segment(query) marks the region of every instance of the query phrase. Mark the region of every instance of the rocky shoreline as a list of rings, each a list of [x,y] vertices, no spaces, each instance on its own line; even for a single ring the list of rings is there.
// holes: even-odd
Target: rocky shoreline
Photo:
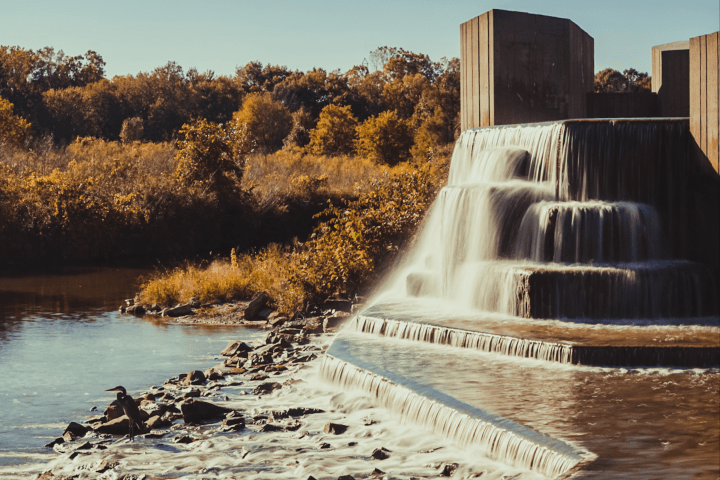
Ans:
[[[130,480],[170,478],[287,478],[347,480],[365,478],[407,479],[434,478],[475,478],[488,473],[488,465],[478,466],[463,457],[468,453],[453,448],[441,439],[397,422],[365,396],[339,393],[318,379],[321,357],[331,342],[335,331],[352,314],[328,308],[311,317],[292,319],[259,309],[244,317],[254,301],[212,306],[190,306],[191,313],[172,319],[185,323],[242,323],[269,329],[267,336],[249,345],[240,340],[230,342],[218,357],[222,362],[203,371],[195,370],[169,379],[160,385],[134,395],[144,425],[131,442],[127,434],[129,422],[117,401],[111,402],[102,414],[81,423],[70,423],[61,436],[47,444],[58,454],[35,480]]]

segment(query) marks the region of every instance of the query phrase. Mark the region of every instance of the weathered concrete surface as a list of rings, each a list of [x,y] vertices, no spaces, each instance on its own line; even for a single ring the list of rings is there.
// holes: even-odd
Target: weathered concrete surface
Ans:
[[[689,41],[680,41],[652,47],[651,51],[652,59],[652,91],[658,95],[658,116],[665,117],[689,117]]]
[[[594,72],[594,40],[570,20],[560,18],[494,9],[461,24],[461,129],[486,126],[536,122],[586,117],[586,94],[592,92]]]
[[[716,172],[720,172],[720,148],[718,144],[720,136],[720,109],[718,105],[720,94],[720,84],[718,71],[720,63],[719,32],[691,38],[689,52],[690,76],[689,100],[690,104],[690,129],[696,145],[696,153],[704,163],[708,163]]]
[[[587,93],[587,113],[586,118],[639,118],[658,117],[658,96],[654,93]]]

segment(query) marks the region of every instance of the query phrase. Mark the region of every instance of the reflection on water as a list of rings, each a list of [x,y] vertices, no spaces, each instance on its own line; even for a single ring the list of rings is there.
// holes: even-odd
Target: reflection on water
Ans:
[[[61,433],[65,424],[95,414],[89,410],[96,405],[101,412],[113,397],[103,390],[122,384],[132,393],[179,373],[214,365],[216,356],[229,340],[240,338],[251,340],[261,334],[257,331],[225,326],[200,327],[168,324],[165,320],[152,318],[145,319],[119,314],[116,310],[123,300],[134,296],[136,279],[148,270],[107,268],[55,275],[0,278],[0,464],[15,464],[30,456],[47,451],[42,446]]]
[[[540,432],[576,445],[598,456],[597,460],[584,467],[579,478],[717,478],[720,472],[720,376],[716,370],[677,370],[653,369],[635,370],[566,366],[539,361],[518,359],[460,349],[344,332],[341,336],[349,354],[371,364],[391,367],[393,373],[440,391],[468,404],[491,412]],[[334,350],[332,355],[344,356]]]

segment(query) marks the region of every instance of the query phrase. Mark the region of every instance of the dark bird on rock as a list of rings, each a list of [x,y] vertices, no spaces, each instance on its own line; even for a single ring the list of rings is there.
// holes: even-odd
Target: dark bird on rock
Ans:
[[[122,408],[129,421],[129,433],[130,439],[134,441],[134,428],[136,425],[139,430],[142,429],[142,422],[140,418],[140,413],[134,400],[131,396],[127,395],[126,390],[123,386],[118,386],[111,389],[105,390],[109,392],[117,391],[117,402]]]

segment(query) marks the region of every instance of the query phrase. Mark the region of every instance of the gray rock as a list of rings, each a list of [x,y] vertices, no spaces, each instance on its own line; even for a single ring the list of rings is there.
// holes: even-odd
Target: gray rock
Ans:
[[[257,316],[261,309],[265,307],[269,298],[269,296],[266,292],[262,291],[255,294],[252,298],[249,304],[244,313],[244,318],[248,320],[252,320]]]
[[[70,423],[65,429],[63,433],[71,433],[77,437],[83,437],[90,429],[78,423],[74,422],[70,422]]]

